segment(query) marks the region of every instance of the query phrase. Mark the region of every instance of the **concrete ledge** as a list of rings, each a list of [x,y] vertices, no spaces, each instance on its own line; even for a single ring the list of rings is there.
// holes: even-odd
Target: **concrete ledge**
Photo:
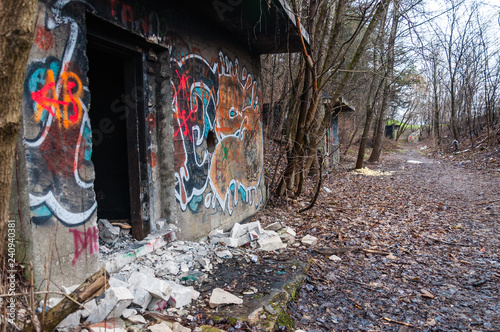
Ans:
[[[134,261],[139,257],[141,257],[153,252],[157,249],[162,247],[175,240],[175,231],[170,230],[165,233],[159,234],[152,234],[142,241],[138,242],[134,245],[135,248],[130,251],[121,252],[114,255],[105,259],[105,264],[106,270],[110,273],[115,273],[117,272],[126,265]]]

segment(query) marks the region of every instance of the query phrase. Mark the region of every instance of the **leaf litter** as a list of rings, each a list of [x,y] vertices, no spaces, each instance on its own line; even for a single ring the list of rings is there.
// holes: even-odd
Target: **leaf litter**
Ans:
[[[314,248],[297,243],[287,249],[300,260],[310,262],[310,269],[295,301],[290,303],[287,309],[295,324],[294,328],[310,331],[383,331],[417,330],[428,331],[500,331],[500,177],[498,173],[481,167],[466,168],[452,158],[444,158],[439,155],[434,159],[423,156],[416,146],[406,145],[403,151],[387,155],[383,161],[358,172],[342,169],[331,172],[323,182],[324,187],[314,208],[302,214],[297,213],[311,198],[290,199],[284,204],[269,206],[254,218],[266,225],[280,220],[296,230],[298,240],[308,234],[320,239]],[[332,254],[341,259],[329,259]],[[418,159],[421,163],[407,163]]]

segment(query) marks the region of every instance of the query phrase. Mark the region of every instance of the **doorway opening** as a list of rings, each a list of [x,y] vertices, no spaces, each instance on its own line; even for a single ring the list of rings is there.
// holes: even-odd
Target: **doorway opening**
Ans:
[[[94,189],[96,194],[98,219],[107,219],[111,222],[127,223],[132,226],[131,233],[135,238],[141,240],[149,233],[149,220],[144,220],[142,212],[143,198],[147,196],[147,188],[141,188],[141,171],[145,152],[145,131],[140,129],[144,124],[144,104],[142,78],[142,53],[136,48],[126,46],[106,36],[102,36],[93,31],[108,31],[101,28],[92,30],[91,25],[88,36],[87,55],[89,63],[88,79],[91,98],[89,116],[91,124],[93,145],[91,158],[94,165],[95,172]],[[87,27],[91,20],[87,19]]]
[[[89,43],[87,50],[89,62],[89,88],[91,92],[91,104],[89,113],[92,131],[92,160],[95,170],[94,188],[98,205],[98,217],[113,220],[120,220],[130,223],[130,200],[126,118],[125,110],[120,110],[116,107],[126,93],[124,85],[124,62],[128,60],[118,55]]]

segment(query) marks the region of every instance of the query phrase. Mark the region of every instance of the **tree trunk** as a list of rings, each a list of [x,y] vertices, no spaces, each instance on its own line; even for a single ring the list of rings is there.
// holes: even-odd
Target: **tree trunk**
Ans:
[[[318,81],[317,68],[333,68],[332,64],[314,62],[304,45],[302,57],[301,69],[303,69],[302,76],[296,82],[296,86],[301,88],[293,91],[298,91],[287,122],[287,140],[289,144],[289,150],[287,154],[287,165],[283,176],[276,192],[276,196],[283,196],[287,190],[299,194],[304,180],[304,175],[311,163],[306,158],[315,154],[325,130],[334,112],[333,106],[338,99],[351,76],[352,72],[363,54],[367,43],[381,16],[384,9],[391,0],[381,0],[374,9],[374,13],[359,43],[346,71],[333,94],[331,106],[327,108],[324,115],[318,116],[318,103],[321,96],[318,87],[323,87],[328,80],[329,75],[323,76],[324,81]],[[316,10],[311,10],[318,3],[314,2],[313,7],[309,7],[309,20],[313,18]],[[315,28],[324,30],[328,28],[321,20]],[[337,15],[345,15],[340,5],[337,9]],[[331,39],[339,35],[339,31],[333,31]],[[298,16],[295,1],[292,1],[294,11]],[[336,43],[331,41],[327,43],[334,49]],[[318,58],[329,58],[320,52]],[[338,16],[335,22],[342,22]],[[357,35],[361,29],[357,29],[354,35]],[[311,47],[312,53],[316,50]],[[320,44],[319,49],[323,49]],[[310,26],[310,20],[307,25]]]
[[[370,162],[375,162],[379,161],[382,149],[382,142],[384,134],[385,117],[389,104],[389,100],[392,96],[392,85],[394,66],[395,58],[395,54],[394,50],[399,18],[399,1],[394,1],[393,18],[390,36],[389,38],[388,47],[387,73],[385,83],[384,92],[383,92],[381,109],[377,120],[377,124],[375,129],[374,144],[372,152],[369,159]]]
[[[11,184],[17,136],[20,126],[21,103],[23,92],[23,84],[29,52],[33,41],[34,25],[37,10],[37,0],[31,0],[21,1],[17,0],[1,0],[0,5],[0,122],[0,241],[0,262],[3,262],[7,226],[9,215],[9,205]]]
[[[438,99],[438,91],[437,68],[437,59],[433,59],[433,78],[432,76],[433,82],[433,130],[435,143],[439,146],[440,144],[441,139],[440,134],[440,113]]]
[[[380,88],[383,81],[379,80],[377,71],[377,45],[373,45],[373,72],[369,90],[365,106],[366,114],[364,126],[362,135],[360,141],[355,169],[359,169],[363,168],[363,164],[366,148],[366,144],[371,126],[372,125],[373,113],[376,102],[375,103]],[[383,39],[388,10],[388,6],[384,9],[384,14],[381,19],[379,32],[377,38],[377,43],[379,47],[383,48]],[[376,90],[374,94],[374,92],[376,85],[380,81]]]

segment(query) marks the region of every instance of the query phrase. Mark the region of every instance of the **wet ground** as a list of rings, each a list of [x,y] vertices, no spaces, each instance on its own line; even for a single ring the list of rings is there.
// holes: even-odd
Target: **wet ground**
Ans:
[[[288,305],[288,311],[295,323],[295,328],[310,331],[403,331],[410,330],[433,331],[500,331],[500,170],[486,166],[465,167],[463,162],[447,155],[429,159],[416,145],[406,145],[396,153],[384,155],[380,164],[366,165],[384,176],[372,176],[349,171],[336,171],[329,176],[314,208],[302,214],[295,212],[307,204],[307,198],[290,202],[285,206],[269,207],[258,216],[263,224],[281,220],[297,230],[297,238],[310,234],[319,238],[318,248],[361,247],[362,250],[351,250],[335,254],[341,258],[337,263],[311,248],[290,248],[290,254],[303,261],[311,261],[311,268],[296,300]]]

